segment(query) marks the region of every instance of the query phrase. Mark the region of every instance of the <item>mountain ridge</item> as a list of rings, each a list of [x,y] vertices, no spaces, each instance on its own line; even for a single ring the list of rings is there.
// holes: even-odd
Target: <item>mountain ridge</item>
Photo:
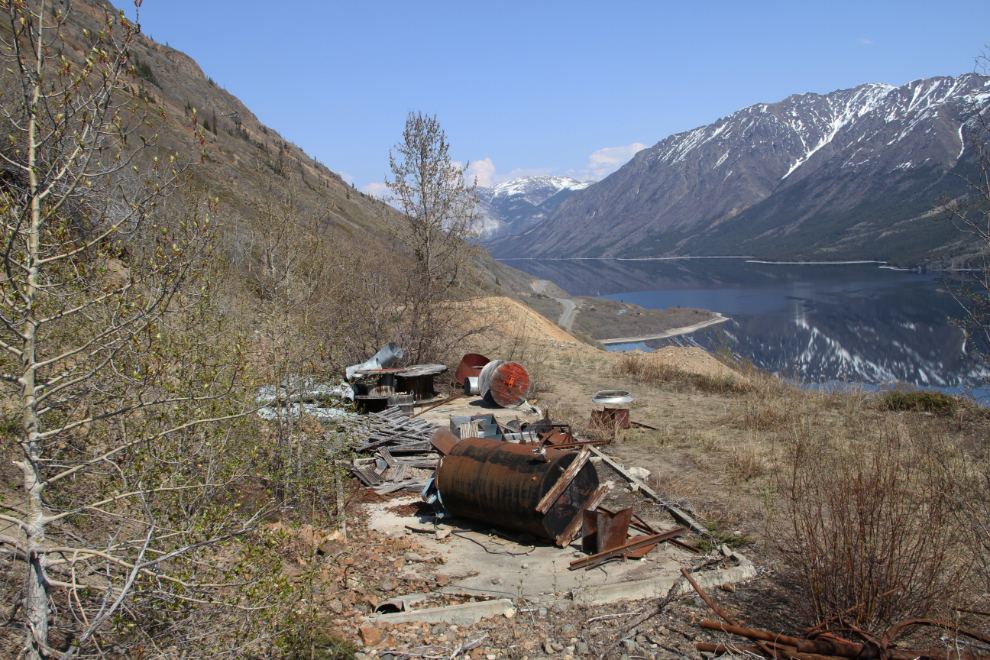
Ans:
[[[495,257],[620,257],[748,254],[762,258],[825,259],[870,258],[913,265],[931,248],[948,245],[958,238],[945,223],[933,230],[932,220],[921,217],[934,206],[933,199],[939,192],[961,195],[965,187],[951,175],[966,172],[965,124],[990,101],[990,78],[976,74],[918,80],[899,87],[875,82],[826,94],[795,94],[775,103],[756,103],[707,125],[672,135],[640,152],[610,177],[572,195],[555,213],[524,236],[498,238],[488,243]]]
[[[478,201],[478,219],[475,226],[480,235],[487,239],[505,235],[521,234],[549,217],[574,192],[587,188],[592,183],[562,176],[545,175],[517,178],[489,187],[476,186],[475,193]]]

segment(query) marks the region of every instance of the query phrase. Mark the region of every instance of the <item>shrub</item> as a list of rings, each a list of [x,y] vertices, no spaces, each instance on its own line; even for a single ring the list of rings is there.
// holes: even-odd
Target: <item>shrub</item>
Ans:
[[[917,411],[951,415],[957,410],[958,402],[956,398],[943,393],[931,391],[921,391],[907,392],[893,391],[888,393],[881,398],[881,408],[888,410]]]
[[[288,619],[283,627],[283,638],[281,644],[283,648],[284,656],[287,660],[353,660],[358,649],[355,644],[344,639],[334,632],[336,621],[326,618],[316,620],[295,616]]]
[[[862,605],[852,616],[861,627],[877,630],[909,617],[924,617],[939,605],[949,602],[959,588],[958,564],[951,559],[959,548],[958,528],[953,514],[954,504],[940,482],[937,461],[927,442],[910,442],[898,428],[882,420],[878,429],[868,428],[868,419],[858,434],[861,440],[840,440],[830,427],[810,425],[793,430],[785,443],[785,455],[774,471],[774,486],[770,489],[766,508],[768,536],[794,560],[804,579],[810,608],[819,622],[857,605]]]

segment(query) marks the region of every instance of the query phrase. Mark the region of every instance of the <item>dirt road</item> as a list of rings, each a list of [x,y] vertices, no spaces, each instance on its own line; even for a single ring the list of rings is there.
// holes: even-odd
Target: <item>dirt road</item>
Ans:
[[[576,304],[572,300],[564,298],[553,298],[565,308],[558,321],[558,325],[570,332],[573,321],[573,314],[576,308]],[[538,294],[542,293],[546,286],[552,283],[548,280],[537,280],[532,286],[535,292]]]
[[[598,340],[601,344],[609,345],[635,343],[651,340],[667,338],[691,333],[708,326],[724,322],[729,318],[713,312],[717,317],[701,323],[673,329],[658,334],[635,337],[631,337],[604,339]]]

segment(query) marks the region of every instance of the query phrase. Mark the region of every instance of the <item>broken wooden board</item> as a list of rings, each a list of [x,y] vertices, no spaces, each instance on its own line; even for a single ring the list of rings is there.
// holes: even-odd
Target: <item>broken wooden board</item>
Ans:
[[[623,467],[595,447],[589,447],[590,451],[605,462],[631,483],[635,484],[642,492],[669,512],[672,517],[679,523],[690,529],[691,531],[704,536],[709,534],[707,529],[688,514],[663,498],[651,488],[632,475]]]

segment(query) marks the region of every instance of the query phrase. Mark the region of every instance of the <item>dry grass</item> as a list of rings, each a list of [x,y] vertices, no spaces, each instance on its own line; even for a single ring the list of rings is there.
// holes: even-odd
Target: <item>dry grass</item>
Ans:
[[[661,353],[644,354],[637,352],[628,352],[621,355],[612,365],[611,375],[618,378],[631,378],[640,383],[658,387],[669,384],[681,387],[692,387],[699,391],[711,394],[727,394],[751,391],[752,385],[747,378],[727,368],[714,370],[707,373],[699,373],[687,371],[677,364],[669,360]]]
[[[739,538],[730,532],[750,507],[749,529],[760,534],[773,552],[798,570],[804,585],[804,602],[794,605],[818,621],[862,603],[857,618],[860,626],[873,631],[907,617],[946,612],[952,604],[978,604],[986,596],[990,572],[990,464],[987,460],[990,432],[985,414],[956,399],[918,395],[907,401],[856,388],[832,389],[803,388],[739,364],[740,372],[694,374],[679,366],[676,353],[667,358],[633,352],[613,357],[611,377],[651,389],[657,399],[693,401],[702,393],[709,413],[700,415],[678,410],[676,418],[685,422],[663,421],[649,438],[649,446],[682,468],[677,478],[657,473],[658,490],[670,499],[695,510],[719,538]],[[959,409],[955,418],[938,414]],[[718,405],[721,415],[709,412]]]

